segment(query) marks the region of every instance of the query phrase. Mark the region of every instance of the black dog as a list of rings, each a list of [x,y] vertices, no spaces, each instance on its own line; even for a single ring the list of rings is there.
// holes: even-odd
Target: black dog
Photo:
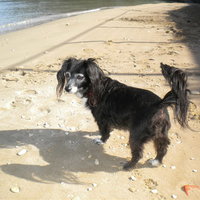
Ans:
[[[153,140],[157,154],[156,158],[150,161],[153,166],[157,166],[162,162],[163,158],[167,152],[167,148],[170,143],[168,136],[168,131],[170,128],[170,121],[167,109],[168,105],[173,107],[176,118],[182,127],[187,127],[187,114],[189,105],[187,83],[187,75],[181,70],[177,68],[168,66],[161,63],[162,73],[170,85],[171,89],[162,99],[152,92],[147,90],[131,87],[105,76],[102,70],[99,68],[94,59],[80,60],[73,58],[64,61],[62,67],[57,74],[58,83],[57,88],[57,92],[58,98],[62,93],[64,88],[68,92],[77,94],[82,98],[86,98],[86,105],[91,111],[99,127],[101,138],[96,141],[98,144],[106,142],[110,135],[111,130],[115,128],[127,130],[130,132],[129,142],[132,155],[132,160],[124,165],[124,169],[129,169],[133,168],[142,156],[144,144],[149,141]]]

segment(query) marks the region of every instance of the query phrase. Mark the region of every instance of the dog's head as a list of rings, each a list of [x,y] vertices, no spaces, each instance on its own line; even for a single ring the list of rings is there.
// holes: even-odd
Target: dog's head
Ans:
[[[74,58],[70,58],[66,60],[65,60],[60,70],[58,71],[57,76],[58,83],[56,91],[57,91],[57,96],[60,97],[64,89],[67,93],[72,93],[77,94],[82,97],[84,97],[87,93],[92,91],[95,94],[97,90],[104,75],[103,71],[99,68],[94,59],[90,58],[86,60],[83,60]]]

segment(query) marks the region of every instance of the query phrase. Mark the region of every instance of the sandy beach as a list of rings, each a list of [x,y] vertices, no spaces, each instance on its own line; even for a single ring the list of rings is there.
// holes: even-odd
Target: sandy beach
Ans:
[[[190,126],[196,130],[200,130],[200,36],[200,4],[161,3],[109,9],[58,20],[34,27],[18,31],[0,35],[0,156],[0,199],[5,200],[65,200],[123,200],[127,199],[144,200],[156,200],[185,199],[196,200],[200,198],[200,189],[194,188],[189,191],[188,197],[183,189],[184,185],[200,185],[200,132],[183,129],[176,123],[171,108],[170,113],[172,126],[169,133],[171,144],[162,166],[152,169],[146,161],[154,157],[155,153],[152,142],[146,145],[143,158],[131,172],[123,171],[122,166],[130,157],[130,150],[128,146],[128,133],[124,131],[114,130],[108,142],[102,146],[94,144],[93,139],[98,136],[98,129],[90,112],[76,96],[64,94],[61,101],[57,100],[55,91],[57,83],[56,74],[65,58],[69,57],[84,58],[95,58],[101,67],[107,75],[128,85],[148,89],[162,97],[170,90],[160,71],[160,62],[180,68],[188,72],[189,88],[191,92],[191,104],[188,118]]]

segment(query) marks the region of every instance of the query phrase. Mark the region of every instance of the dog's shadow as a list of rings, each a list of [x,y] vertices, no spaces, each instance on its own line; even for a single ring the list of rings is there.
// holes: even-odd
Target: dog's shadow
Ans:
[[[8,148],[15,152],[15,163],[12,161],[6,165],[0,166],[3,172],[16,177],[36,182],[42,182],[46,183],[55,182],[59,183],[63,182],[68,183],[81,183],[81,180],[78,179],[77,174],[82,172],[91,173],[102,171],[113,173],[122,169],[121,163],[125,162],[124,158],[113,156],[105,153],[103,146],[95,144],[92,140],[90,135],[97,135],[97,133],[81,132],[72,132],[68,133],[58,129],[34,129],[28,130],[16,130],[0,131],[0,148]],[[16,155],[20,148],[25,148],[29,151],[21,157]],[[16,164],[16,159],[20,160]]]

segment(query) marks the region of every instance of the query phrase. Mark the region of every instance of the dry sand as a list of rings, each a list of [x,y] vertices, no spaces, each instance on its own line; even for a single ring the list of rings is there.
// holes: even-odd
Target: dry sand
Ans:
[[[200,199],[200,190],[192,189],[187,197],[182,188],[186,184],[200,185],[200,133],[181,129],[179,125],[174,122],[172,113],[170,109],[172,127],[169,133],[171,141],[168,153],[164,160],[164,165],[157,168],[151,168],[145,161],[156,156],[151,143],[146,146],[143,159],[139,162],[134,170],[127,172],[122,170],[123,163],[130,158],[130,151],[127,145],[128,132],[114,130],[107,144],[101,146],[94,144],[92,140],[98,135],[98,130],[89,110],[85,109],[80,99],[72,95],[62,95],[62,101],[58,102],[55,94],[56,82],[56,73],[64,59],[68,57],[86,58],[91,57],[96,58],[98,63],[109,76],[129,85],[149,89],[162,97],[170,89],[160,72],[159,63],[161,62],[179,67],[189,72],[189,86],[193,94],[191,98],[196,105],[192,104],[188,122],[195,129],[200,129],[200,90],[199,86],[200,58],[200,6],[186,4],[161,4],[116,8],[54,21],[46,24],[0,36],[0,148],[0,180],[0,199],[5,200],[39,200],[59,200],[63,199],[72,200],[123,200],[127,199],[144,200],[169,200],[175,198],[182,200],[186,199],[195,200]]]

